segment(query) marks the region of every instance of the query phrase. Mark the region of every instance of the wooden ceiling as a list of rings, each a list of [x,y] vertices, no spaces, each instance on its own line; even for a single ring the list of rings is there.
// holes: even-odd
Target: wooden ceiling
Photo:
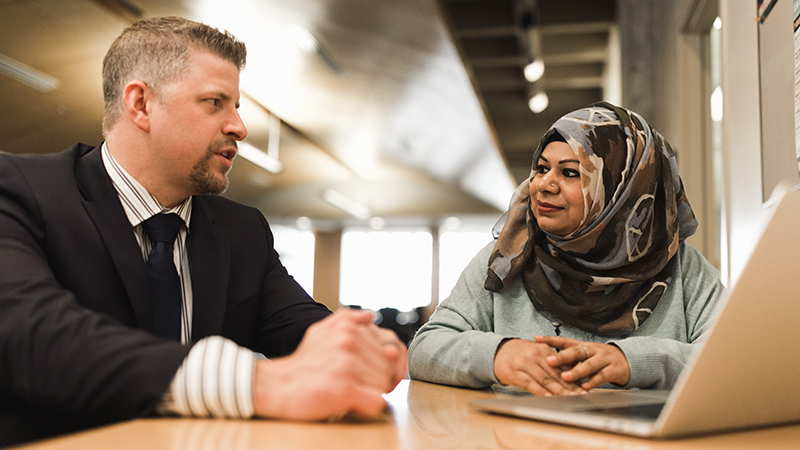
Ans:
[[[525,12],[537,4],[529,1],[495,0],[257,0],[70,0],[0,0],[0,55],[56,86],[38,89],[0,72],[0,150],[14,153],[59,151],[76,142],[100,144],[102,112],[101,61],[112,40],[138,17],[178,15],[230,30],[248,44],[248,65],[242,76],[243,118],[249,130],[248,142],[265,150],[269,147],[269,115],[281,118],[279,156],[284,168],[280,174],[269,173],[239,156],[235,162],[228,197],[259,207],[272,220],[292,220],[300,215],[331,225],[360,221],[324,200],[323,193],[330,188],[368,207],[371,214],[388,220],[415,218],[431,224],[450,216],[497,214],[504,209],[514,187],[529,171],[530,155],[540,135],[559,115],[602,98],[609,82],[608,64],[615,19],[614,1],[563,0],[537,2],[546,73],[537,86],[547,89],[551,107],[536,116],[526,107],[530,86],[520,75],[530,51],[525,45]],[[302,27],[317,39],[318,47],[306,52],[291,37],[292,26]]]

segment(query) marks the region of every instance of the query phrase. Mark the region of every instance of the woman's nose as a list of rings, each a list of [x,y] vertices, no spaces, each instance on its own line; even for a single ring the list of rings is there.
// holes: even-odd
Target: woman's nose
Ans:
[[[539,185],[540,190],[545,191],[553,192],[558,189],[558,185],[554,175],[552,175],[552,170],[543,176],[540,180],[540,187]]]

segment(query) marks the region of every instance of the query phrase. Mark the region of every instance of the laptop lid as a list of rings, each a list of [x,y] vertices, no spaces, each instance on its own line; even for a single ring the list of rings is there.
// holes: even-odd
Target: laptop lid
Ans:
[[[796,188],[783,195],[766,215],[762,234],[737,283],[718,304],[714,323],[706,334],[704,343],[693,355],[672,392],[656,391],[598,391],[585,396],[505,398],[475,401],[473,405],[479,410],[645,437],[672,437],[796,422],[800,422],[800,285],[800,192]]]
[[[727,299],[718,306],[717,317],[702,346],[684,370],[658,424],[659,433],[666,436],[746,428],[795,422],[800,421],[800,303],[800,192],[796,187],[783,194],[765,215],[765,223],[759,240],[735,285],[729,292]]]

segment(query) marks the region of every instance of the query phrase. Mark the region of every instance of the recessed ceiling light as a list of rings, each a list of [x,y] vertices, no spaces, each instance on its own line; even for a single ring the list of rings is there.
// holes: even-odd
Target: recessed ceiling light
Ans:
[[[539,91],[530,98],[529,103],[529,107],[533,112],[537,114],[542,112],[548,107],[549,103],[549,99],[546,93],[542,91]]]
[[[524,75],[527,81],[534,82],[538,80],[543,76],[545,69],[544,63],[541,58],[537,58],[532,62],[524,67]]]

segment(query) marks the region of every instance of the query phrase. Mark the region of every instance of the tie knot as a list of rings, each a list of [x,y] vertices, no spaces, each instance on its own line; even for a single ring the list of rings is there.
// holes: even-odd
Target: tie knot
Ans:
[[[175,240],[181,227],[184,223],[183,219],[176,214],[170,213],[160,213],[144,221],[142,225],[147,233],[154,242],[164,242],[171,245]]]

